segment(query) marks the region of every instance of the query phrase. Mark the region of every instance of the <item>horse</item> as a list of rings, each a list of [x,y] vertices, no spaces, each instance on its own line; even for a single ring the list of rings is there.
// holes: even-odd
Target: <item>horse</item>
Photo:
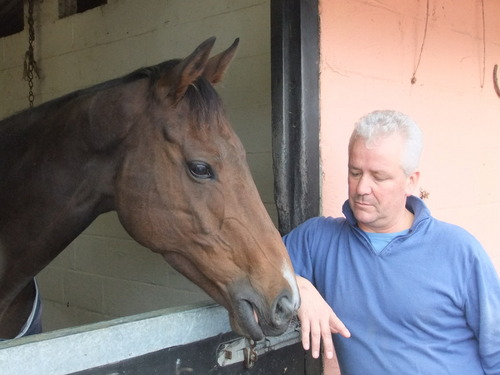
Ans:
[[[215,301],[227,309],[233,331],[254,340],[283,333],[298,308],[300,300],[293,269],[280,235],[264,208],[247,164],[245,151],[227,118],[221,99],[214,87],[222,78],[237,49],[239,38],[223,52],[210,58],[215,36],[203,42],[187,58],[169,60],[152,67],[139,69],[125,76],[74,92],[18,113],[0,122],[0,338],[15,339],[35,308],[38,291],[33,278],[48,264],[100,214],[115,210],[125,230],[140,244],[159,254],[177,270],[208,293]]]

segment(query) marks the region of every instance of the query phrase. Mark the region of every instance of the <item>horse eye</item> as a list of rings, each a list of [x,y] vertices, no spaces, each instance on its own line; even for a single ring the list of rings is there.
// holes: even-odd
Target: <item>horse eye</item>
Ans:
[[[214,175],[213,171],[209,164],[206,163],[201,161],[191,161],[193,162],[188,162],[188,167],[190,172],[195,178],[204,179],[211,179],[215,176]]]

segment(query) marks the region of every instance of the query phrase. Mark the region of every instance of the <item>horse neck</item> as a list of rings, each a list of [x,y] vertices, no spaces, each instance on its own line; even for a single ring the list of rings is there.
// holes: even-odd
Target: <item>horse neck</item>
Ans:
[[[14,117],[11,122],[3,122],[0,131],[0,177],[0,242],[1,260],[0,289],[8,290],[6,283],[10,286],[21,283],[32,277],[42,269],[54,258],[100,214],[113,208],[113,194],[111,189],[114,173],[112,159],[94,155],[88,149],[82,139],[82,130],[88,123],[86,112],[88,107],[84,100],[79,107],[71,107],[53,112],[44,107],[35,113],[26,112]]]

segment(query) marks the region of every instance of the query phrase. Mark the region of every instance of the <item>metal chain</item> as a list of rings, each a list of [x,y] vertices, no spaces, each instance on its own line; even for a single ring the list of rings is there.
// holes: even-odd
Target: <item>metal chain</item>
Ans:
[[[24,67],[23,79],[28,80],[29,92],[28,99],[30,108],[33,107],[34,97],[33,89],[34,83],[33,85],[34,72],[39,79],[39,74],[37,65],[36,61],[34,57],[34,49],[33,45],[35,38],[34,21],[33,12],[34,4],[34,0],[28,0],[28,20],[27,18],[29,29],[29,42],[28,49],[25,54]]]

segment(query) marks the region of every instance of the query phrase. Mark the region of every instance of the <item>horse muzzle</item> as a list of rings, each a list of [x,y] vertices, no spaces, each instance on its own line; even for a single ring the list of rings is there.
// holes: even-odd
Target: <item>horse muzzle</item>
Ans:
[[[266,336],[278,336],[285,332],[288,327],[291,320],[295,315],[299,305],[294,297],[293,292],[289,290],[285,290],[269,305],[265,302],[265,298],[254,291],[247,290],[235,292],[235,300],[232,311],[230,311],[231,325],[234,331],[239,334],[250,338],[256,341],[263,339]]]

